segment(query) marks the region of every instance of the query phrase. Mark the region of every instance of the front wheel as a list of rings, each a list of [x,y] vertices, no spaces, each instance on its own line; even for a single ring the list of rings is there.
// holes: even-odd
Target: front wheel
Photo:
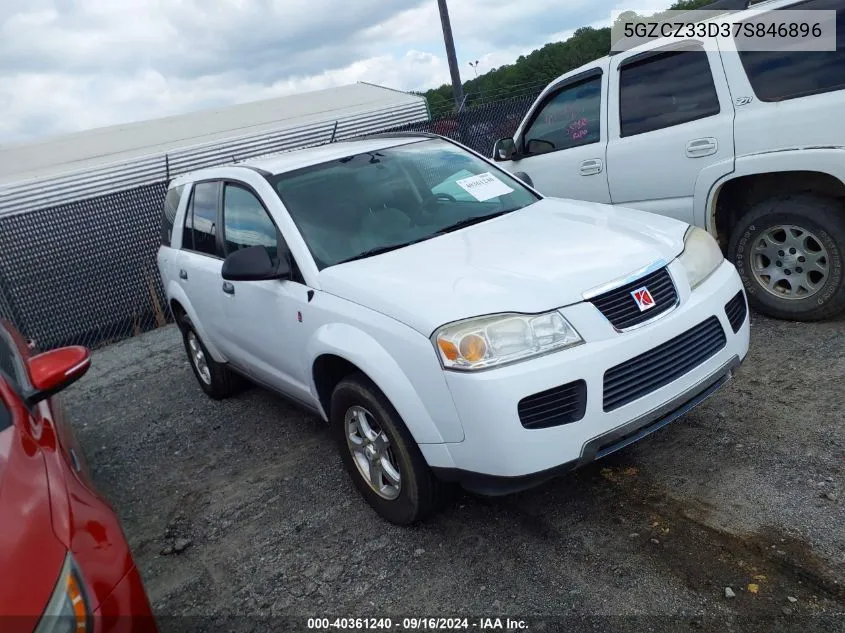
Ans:
[[[344,378],[336,387],[331,398],[331,422],[343,463],[359,491],[374,510],[386,520],[399,525],[409,525],[425,518],[431,514],[439,503],[441,483],[437,481],[424,459],[416,443],[392,405],[377,387],[361,373]]]
[[[750,305],[759,312],[777,318],[798,321],[814,321],[829,318],[845,310],[845,255],[845,208],[838,200],[810,194],[769,199],[754,206],[738,222],[733,231],[728,250],[744,284]]]

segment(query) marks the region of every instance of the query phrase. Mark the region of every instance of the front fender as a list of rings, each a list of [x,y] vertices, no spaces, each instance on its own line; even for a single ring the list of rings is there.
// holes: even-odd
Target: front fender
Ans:
[[[346,324],[333,323],[322,326],[307,344],[307,356],[311,367],[318,357],[325,354],[337,355],[354,364],[372,380],[386,396],[399,414],[413,437],[418,444],[439,444],[445,441],[427,408],[405,372],[383,346],[374,338],[362,330]],[[318,392],[312,374],[310,378],[310,387],[315,399]],[[435,390],[438,385],[429,385]],[[432,381],[437,379],[432,375]],[[447,390],[446,395],[451,400]]]
[[[207,334],[203,326],[186,294],[180,285],[174,281],[170,281],[167,286],[166,290],[167,296],[169,301],[175,300],[182,306],[212,358],[217,362],[222,363],[226,363],[226,358],[214,344],[211,338]]]

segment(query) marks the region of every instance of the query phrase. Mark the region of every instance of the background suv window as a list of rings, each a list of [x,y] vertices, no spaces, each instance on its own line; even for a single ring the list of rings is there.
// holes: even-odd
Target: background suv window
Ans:
[[[770,102],[786,100],[807,95],[828,92],[845,88],[845,8],[843,0],[814,0],[805,3],[783,7],[792,10],[836,10],[836,51],[793,51],[785,48],[775,51],[740,51],[739,56],[755,94],[760,100]],[[755,21],[762,17],[756,16]]]
[[[620,136],[625,137],[673,126],[718,114],[720,110],[717,94],[706,52],[700,47],[662,53],[622,66],[620,72]]]
[[[220,256],[216,243],[218,191],[218,183],[206,182],[194,185],[190,203],[187,211],[182,246],[184,248],[211,255]]]
[[[524,136],[526,150],[532,153],[561,150],[597,142],[600,138],[601,80],[600,75],[563,88],[546,101],[534,119]]]
[[[272,260],[277,262],[278,250],[278,241],[276,227],[261,203],[253,193],[242,187],[226,183],[224,191],[223,205],[224,239],[227,254],[240,249],[258,245],[264,246],[268,251]]]

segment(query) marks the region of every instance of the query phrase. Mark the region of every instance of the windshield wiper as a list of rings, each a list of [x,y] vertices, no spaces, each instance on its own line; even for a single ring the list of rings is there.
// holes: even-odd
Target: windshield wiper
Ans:
[[[418,239],[400,243],[381,246],[373,248],[346,259],[339,261],[335,265],[362,259],[396,250],[434,237],[434,235],[429,235]]]
[[[517,210],[520,208],[513,208],[500,211],[487,215],[468,218],[465,219],[438,230],[436,234],[443,234],[447,233],[492,219]]]
[[[488,215],[464,219],[454,224],[441,229],[432,234],[416,239],[405,242],[376,247],[368,250],[346,259],[336,262],[336,265],[354,261],[389,252],[395,250],[414,244],[431,239],[437,236],[450,232],[500,216],[520,209],[521,207],[507,209]]]

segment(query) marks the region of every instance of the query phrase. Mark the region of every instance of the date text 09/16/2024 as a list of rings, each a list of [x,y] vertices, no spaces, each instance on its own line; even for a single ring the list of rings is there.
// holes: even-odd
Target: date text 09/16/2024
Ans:
[[[307,630],[321,631],[344,630],[352,631],[387,630],[420,631],[463,630],[528,630],[528,623],[521,619],[492,617],[467,618],[455,617],[407,617],[399,619],[385,618],[372,618],[352,617],[350,618],[309,618],[307,622]]]

